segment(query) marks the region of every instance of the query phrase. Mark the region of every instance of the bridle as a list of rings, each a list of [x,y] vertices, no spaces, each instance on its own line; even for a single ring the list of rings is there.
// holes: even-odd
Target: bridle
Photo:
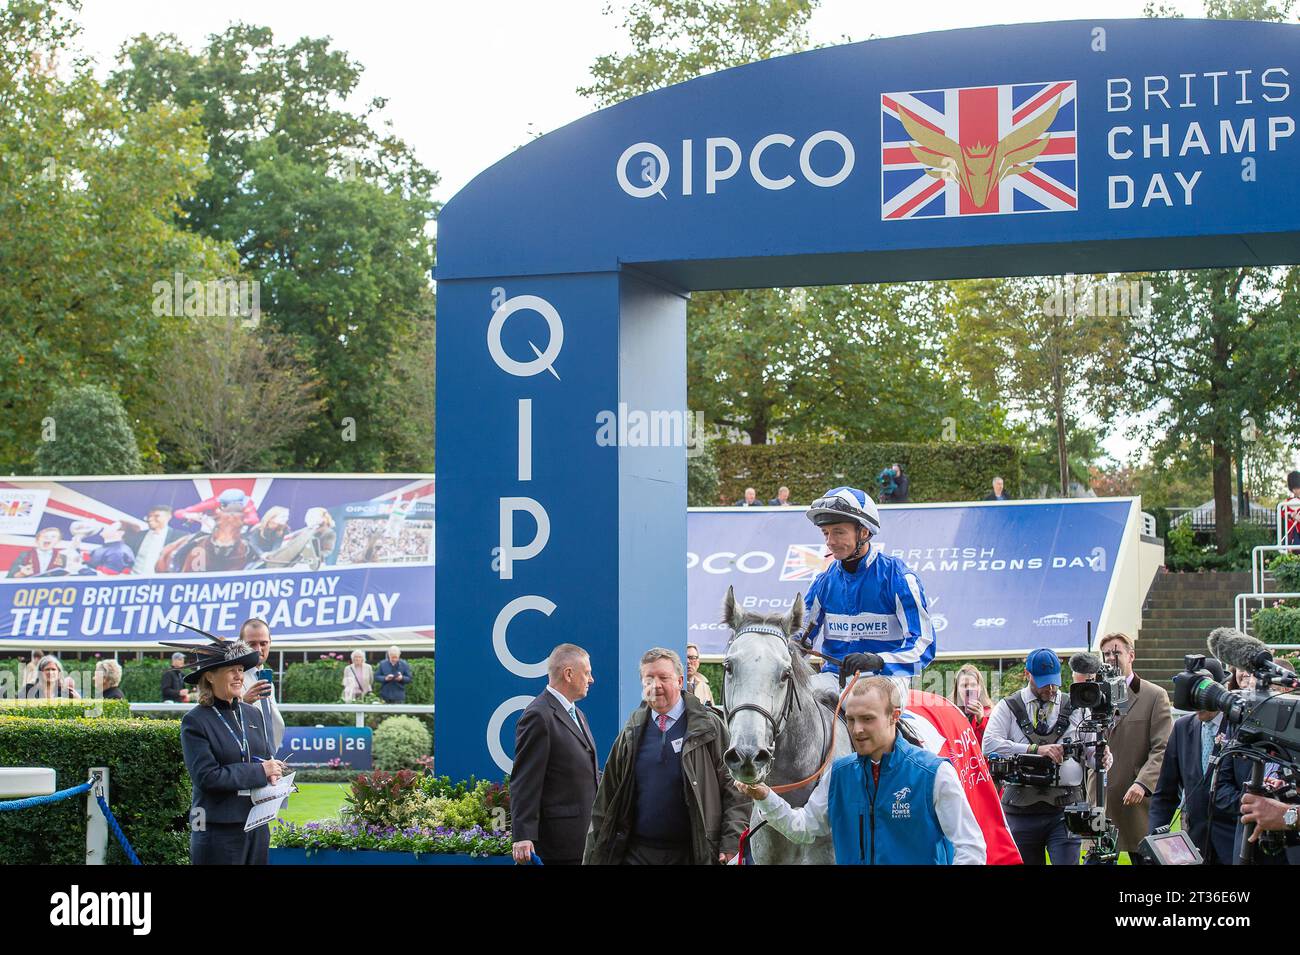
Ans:
[[[731,729],[731,720],[735,714],[746,711],[756,712],[768,722],[772,731],[774,754],[782,730],[793,708],[802,709],[793,677],[789,681],[784,700],[779,710],[779,715],[775,716],[760,704],[748,702],[730,706],[731,693],[726,689],[726,677],[729,673],[724,675],[724,698],[726,723],[729,733]],[[736,631],[731,639],[733,643],[743,635],[752,633],[776,636],[788,645],[789,637],[784,631],[775,626],[764,624],[753,624]]]

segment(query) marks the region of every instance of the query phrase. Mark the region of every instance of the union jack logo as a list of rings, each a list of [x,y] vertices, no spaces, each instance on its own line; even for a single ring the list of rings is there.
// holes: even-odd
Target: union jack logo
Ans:
[[[882,220],[1039,212],[1073,211],[1077,209],[1076,82],[1055,82],[881,94],[882,150]]]
[[[826,555],[824,546],[789,545],[780,578],[781,581],[811,581],[829,565],[832,558]]]

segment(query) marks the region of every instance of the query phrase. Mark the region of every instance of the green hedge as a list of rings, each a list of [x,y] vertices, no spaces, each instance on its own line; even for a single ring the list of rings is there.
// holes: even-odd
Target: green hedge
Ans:
[[[281,699],[289,703],[342,703],[342,677],[348,662],[340,659],[329,657],[308,662],[292,663],[285,668]],[[407,659],[412,671],[412,681],[407,687],[405,702],[414,705],[431,705],[434,701],[434,660],[427,658]]]
[[[789,486],[792,500],[805,505],[833,486],[848,485],[861,488],[879,500],[879,486],[874,479],[881,470],[897,461],[910,480],[909,496],[912,502],[980,500],[990,493],[992,477],[1002,475],[1008,495],[1020,497],[1020,451],[1011,445],[958,443],[913,444],[903,443],[837,443],[790,442],[767,445],[719,445],[716,449],[722,490],[728,501],[740,500],[746,487],[753,486],[763,502],[775,498],[778,487]]]
[[[1300,644],[1300,607],[1286,605],[1261,609],[1253,614],[1251,619],[1253,635],[1266,644],[1278,644],[1289,645]]]
[[[110,771],[110,807],[143,864],[186,864],[189,858],[187,817],[191,788],[182,757],[179,721],[31,719],[0,716],[0,766],[47,766],[55,769],[58,788],[69,788],[85,781],[91,766],[107,766]],[[85,855],[85,796],[35,808],[0,814],[0,864],[83,864]],[[123,865],[127,860],[110,834],[108,862]]]
[[[127,700],[81,698],[74,699],[40,700],[0,700],[0,715],[36,719],[73,719],[86,717],[120,719],[131,719],[130,704]]]

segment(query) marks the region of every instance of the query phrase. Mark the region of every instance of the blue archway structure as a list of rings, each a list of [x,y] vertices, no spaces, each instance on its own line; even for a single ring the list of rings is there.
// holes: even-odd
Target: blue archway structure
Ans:
[[[509,767],[516,713],[543,686],[545,654],[558,642],[576,642],[591,651],[597,680],[586,705],[602,756],[640,695],[636,662],[651,645],[681,646],[685,622],[685,455],[670,426],[686,408],[686,299],[692,290],[1300,262],[1300,134],[1300,26],[1230,21],[1138,20],[999,26],[872,41],[807,52],[712,74],[605,109],[530,143],[481,174],[445,205],[439,224],[438,294],[437,757],[441,772],[493,776]],[[656,435],[601,426],[631,411],[659,412]]]

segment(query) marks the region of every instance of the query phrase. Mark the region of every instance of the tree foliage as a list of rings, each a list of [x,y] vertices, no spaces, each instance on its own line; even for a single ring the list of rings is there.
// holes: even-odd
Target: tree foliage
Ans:
[[[43,440],[35,452],[36,472],[45,475],[137,474],[142,470],[141,456],[132,427],[121,401],[113,391],[101,385],[84,384],[61,393],[50,407],[46,422],[48,440]]]
[[[210,176],[186,204],[179,221],[199,234],[228,239],[236,246],[242,265],[260,280],[266,320],[297,343],[319,377],[322,411],[293,443],[292,466],[302,469],[376,471],[388,466],[410,435],[397,426],[406,413],[393,373],[394,357],[433,319],[430,280],[434,245],[426,230],[437,209],[430,193],[439,180],[400,139],[372,128],[385,101],[376,98],[355,112],[342,105],[357,89],[363,67],[324,39],[303,38],[289,44],[278,44],[268,28],[236,23],[193,53],[172,36],[138,37],[125,46],[111,85],[132,108],[146,111],[164,103],[195,111],[204,131]]]

